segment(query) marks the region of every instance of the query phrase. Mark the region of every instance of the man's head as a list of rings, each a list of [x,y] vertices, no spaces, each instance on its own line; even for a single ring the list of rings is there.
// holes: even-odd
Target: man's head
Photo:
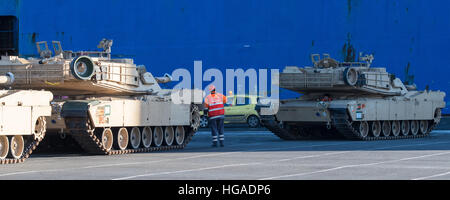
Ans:
[[[209,88],[210,93],[213,94],[215,93],[216,89],[214,85],[210,85]]]

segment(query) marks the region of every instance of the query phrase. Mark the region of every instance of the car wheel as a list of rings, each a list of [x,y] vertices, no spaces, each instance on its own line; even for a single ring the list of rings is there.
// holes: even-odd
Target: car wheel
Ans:
[[[200,127],[204,128],[208,127],[209,123],[208,118],[207,116],[202,116],[200,122]]]
[[[252,115],[247,118],[247,124],[250,126],[248,127],[254,128],[259,127],[260,123],[260,121],[258,117],[254,115]]]

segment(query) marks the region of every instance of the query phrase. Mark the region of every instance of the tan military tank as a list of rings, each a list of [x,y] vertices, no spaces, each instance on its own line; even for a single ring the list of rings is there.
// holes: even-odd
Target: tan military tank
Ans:
[[[16,73],[16,80],[14,87],[18,89],[44,89],[52,92],[56,98],[52,103],[53,113],[49,119],[48,130],[62,134],[68,134],[76,140],[82,148],[88,152],[98,154],[116,154],[153,151],[184,148],[197,130],[200,122],[199,108],[193,102],[174,103],[173,91],[162,89],[158,84],[171,81],[171,77],[167,74],[163,77],[155,77],[142,65],[135,65],[132,59],[112,59],[110,55],[112,41],[103,39],[98,46],[104,51],[94,52],[81,52],[63,51],[59,42],[52,42],[54,48],[55,56],[51,56],[52,52],[49,50],[46,42],[37,42],[40,59],[31,58],[27,59],[17,58],[9,65],[0,66],[0,72],[5,71]],[[191,90],[184,90],[179,92],[193,95]],[[201,104],[201,100],[197,103]]]
[[[423,137],[429,134],[435,125],[439,123],[441,116],[441,109],[445,107],[444,97],[446,93],[438,91],[418,91],[414,85],[406,85],[398,78],[386,72],[386,68],[371,67],[373,56],[360,57],[361,62],[339,62],[331,58],[326,53],[321,60],[320,55],[316,54],[311,56],[314,65],[309,67],[286,67],[279,75],[279,86],[302,94],[301,96],[295,99],[281,100],[279,104],[265,105],[259,105],[258,108],[264,125],[282,139],[292,140],[309,138],[315,136],[331,136],[339,133],[349,139],[367,140],[396,139]]]
[[[45,91],[23,90],[8,90],[0,90],[0,160],[0,164],[9,164],[22,162],[31,155],[44,137],[46,132],[46,122],[45,117],[50,116],[51,112],[50,102],[53,97],[52,93]],[[5,75],[0,76],[0,85],[5,86],[9,86],[14,80],[14,76],[11,72]],[[8,57],[2,57],[0,63],[0,64],[8,62]]]

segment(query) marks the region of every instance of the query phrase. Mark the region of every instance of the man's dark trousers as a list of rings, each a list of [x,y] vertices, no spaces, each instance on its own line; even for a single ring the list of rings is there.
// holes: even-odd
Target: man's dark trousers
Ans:
[[[224,143],[224,118],[222,117],[218,117],[220,118],[210,119],[209,122],[210,124],[213,141],[213,145],[216,145],[219,137],[219,140],[222,147]]]

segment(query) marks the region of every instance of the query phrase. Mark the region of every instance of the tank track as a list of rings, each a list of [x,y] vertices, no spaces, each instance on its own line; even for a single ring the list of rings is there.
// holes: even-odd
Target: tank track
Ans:
[[[292,130],[289,130],[280,126],[280,124],[274,119],[266,119],[261,121],[264,126],[273,133],[280,138],[284,140],[299,140],[304,138],[299,135],[294,133],[293,134]]]
[[[349,117],[346,109],[331,109],[332,112],[331,112],[333,124],[335,126],[339,133],[341,133],[345,138],[355,140],[364,140],[368,141],[379,140],[389,140],[406,139],[410,139],[427,137],[437,124],[438,123],[431,123],[426,134],[408,135],[404,136],[398,135],[400,136],[392,136],[392,135],[387,137],[385,136],[374,137],[369,135],[366,137],[361,137],[356,129],[352,126],[352,122],[349,119]]]
[[[269,118],[265,117],[261,121],[262,125],[265,127],[275,135],[280,138],[284,140],[310,140],[328,138],[336,138],[336,134],[333,134],[334,129],[327,130],[322,127],[316,127],[302,128],[301,126],[283,125],[278,122],[274,117]]]
[[[184,126],[185,132],[186,132],[184,140],[182,144],[178,145],[164,146],[143,148],[131,149],[120,150],[110,149],[109,151],[105,148],[104,148],[100,138],[95,135],[94,130],[88,118],[66,118],[66,124],[69,124],[69,127],[75,128],[70,131],[71,136],[75,139],[82,148],[82,149],[91,154],[106,155],[114,155],[136,153],[140,153],[158,151],[164,151],[178,149],[183,149],[192,139],[198,129],[200,117],[198,107],[193,105],[191,108],[191,126]],[[80,127],[81,124],[85,125]]]
[[[30,156],[40,143],[43,139],[45,135],[45,131],[41,133],[41,137],[34,138],[32,134],[31,136],[29,137],[34,139],[30,142],[27,143],[29,144],[25,146],[24,149],[23,153],[21,157],[17,159],[9,158],[3,159],[5,160],[0,160],[0,164],[13,164],[22,163]]]
[[[338,135],[335,133],[340,133],[344,138],[354,140],[364,140],[368,141],[379,140],[386,140],[407,139],[420,138],[427,137],[437,124],[436,122],[431,123],[427,133],[426,134],[422,134],[402,136],[392,136],[384,137],[386,136],[375,137],[371,136],[365,137],[361,137],[357,131],[352,125],[352,123],[349,119],[346,109],[332,109],[331,111],[334,128],[329,130],[326,134],[328,136],[322,137],[319,135],[314,135],[306,136],[300,134],[301,128],[291,126],[287,127],[283,127],[275,118],[274,115],[270,117],[266,116],[262,119],[262,123],[267,129],[280,138],[284,140],[305,140],[329,138],[336,138],[331,135]]]

